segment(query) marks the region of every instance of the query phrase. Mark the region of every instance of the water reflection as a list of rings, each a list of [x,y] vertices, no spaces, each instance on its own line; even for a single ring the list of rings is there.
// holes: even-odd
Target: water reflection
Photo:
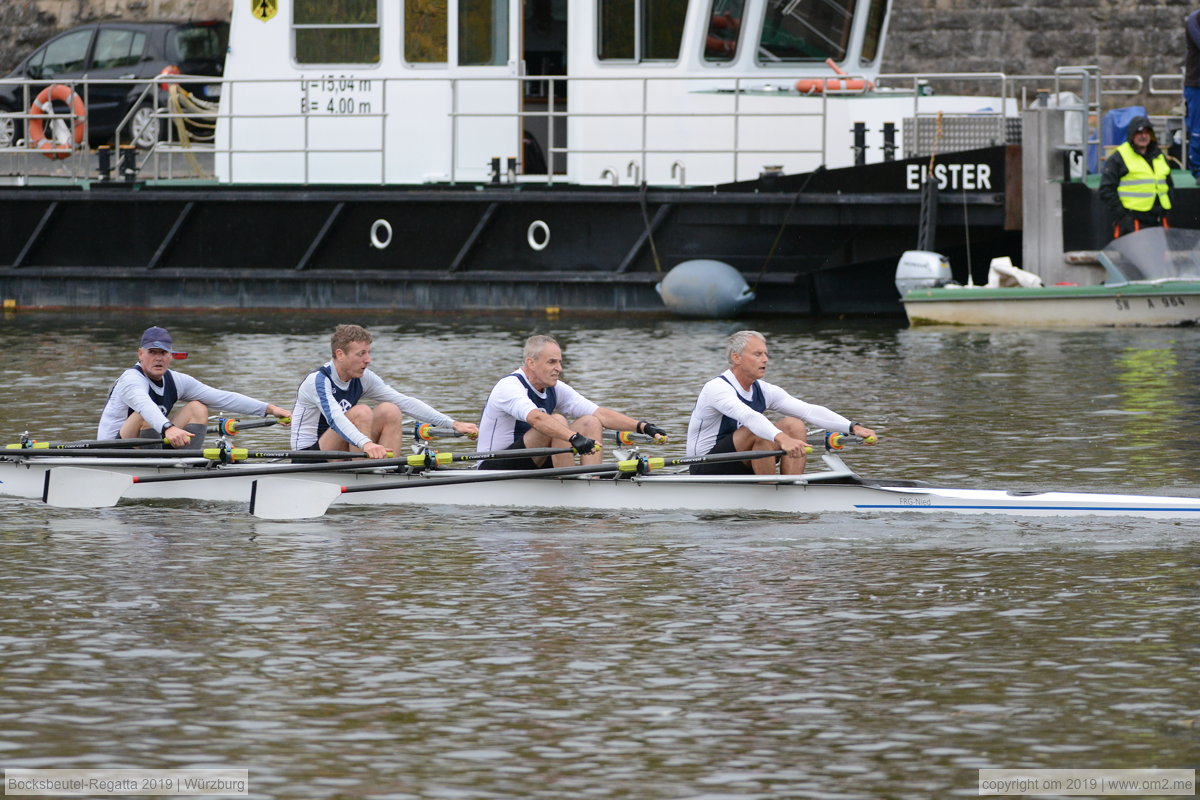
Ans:
[[[132,504],[94,514],[3,500],[0,569],[0,754],[6,767],[174,767],[234,764],[250,768],[252,791],[263,797],[931,797],[975,792],[978,767],[1177,767],[1194,761],[1198,678],[1195,575],[1200,559],[1196,532],[1183,524],[1122,519],[1073,520],[713,516],[688,513],[346,508],[317,521],[256,521],[228,505]],[[992,486],[1194,490],[1198,335],[1191,331],[1055,332],[908,331],[881,324],[831,321],[770,326],[773,376],[802,396],[859,414],[882,430],[884,445],[847,456],[861,470]],[[5,350],[0,426],[74,437],[89,433],[103,395],[152,319],[97,318],[78,325],[20,315],[0,328]],[[605,403],[641,411],[681,433],[697,386],[720,369],[723,323],[535,321],[565,340],[570,381]],[[516,361],[527,325],[496,320],[372,319],[378,370],[434,404],[465,416]],[[181,317],[171,329],[193,354],[186,369],[202,379],[261,396],[284,397],[324,356],[333,320],[280,316],[265,320]],[[278,444],[275,432],[247,431],[247,443]]]

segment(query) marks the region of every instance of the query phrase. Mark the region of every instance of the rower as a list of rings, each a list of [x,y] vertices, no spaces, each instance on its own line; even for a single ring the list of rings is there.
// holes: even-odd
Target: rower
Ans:
[[[186,358],[188,353],[175,351],[171,334],[162,327],[152,326],[143,332],[137,353],[137,364],[124,372],[110,390],[97,431],[97,439],[161,438],[172,448],[199,447],[202,443],[210,408],[222,409],[245,415],[265,416],[272,415],[285,425],[289,412],[282,407],[237,393],[215,389],[190,376],[167,368],[173,361]],[[177,403],[183,404],[179,411],[172,412]]]
[[[489,396],[482,415],[477,451],[511,450],[547,447],[575,449],[582,465],[600,464],[601,459],[600,441],[603,430],[632,430],[652,437],[658,442],[667,442],[667,433],[656,425],[596,404],[559,379],[563,368],[562,352],[558,343],[548,335],[533,335],[524,344],[522,366],[496,383]],[[568,466],[574,463],[573,453],[562,453],[552,457],[489,459],[481,462],[480,469],[536,469]]]
[[[400,452],[404,414],[470,436],[478,435],[478,427],[473,423],[457,421],[426,403],[397,391],[370,369],[372,335],[359,325],[338,325],[330,338],[331,360],[308,375],[299,386],[293,411],[292,450],[345,451],[351,453],[364,453],[370,458],[383,458]],[[363,400],[373,400],[378,404],[371,408]]]
[[[687,456],[779,449],[786,452],[777,463],[781,474],[802,474],[806,464],[806,423],[873,441],[875,431],[821,406],[800,400],[779,387],[764,380],[768,361],[768,349],[763,334],[745,329],[728,337],[726,349],[729,369],[706,383],[700,393],[689,422]],[[694,464],[689,469],[694,474],[773,474],[776,469],[775,459]],[[763,414],[770,409],[786,415],[775,424]]]

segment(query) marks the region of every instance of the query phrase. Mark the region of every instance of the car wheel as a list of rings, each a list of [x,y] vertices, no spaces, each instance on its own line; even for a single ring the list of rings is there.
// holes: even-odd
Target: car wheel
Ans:
[[[15,146],[16,142],[21,138],[19,121],[14,113],[10,110],[0,106],[0,148],[7,148]]]
[[[141,149],[150,149],[158,142],[165,138],[165,121],[159,118],[154,107],[144,103],[136,109],[130,120],[131,139],[134,145]]]

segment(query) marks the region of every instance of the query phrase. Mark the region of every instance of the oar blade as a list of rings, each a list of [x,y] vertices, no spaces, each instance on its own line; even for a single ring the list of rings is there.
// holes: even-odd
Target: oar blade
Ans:
[[[111,471],[76,467],[56,467],[46,471],[43,499],[48,505],[66,508],[101,508],[114,506],[120,499],[125,491],[133,485],[132,476]]]
[[[323,516],[331,503],[342,494],[342,487],[334,484],[283,477],[271,476],[257,479],[253,483],[249,513],[261,519],[284,520],[310,518]]]

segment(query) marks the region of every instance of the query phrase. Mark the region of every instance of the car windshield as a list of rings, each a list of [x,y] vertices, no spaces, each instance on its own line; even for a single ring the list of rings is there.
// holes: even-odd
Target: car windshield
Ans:
[[[170,39],[170,50],[175,54],[173,59],[183,62],[193,62],[200,61],[221,63],[224,59],[225,44],[224,39],[225,27],[214,25],[206,26],[189,26],[179,28],[172,32]]]

